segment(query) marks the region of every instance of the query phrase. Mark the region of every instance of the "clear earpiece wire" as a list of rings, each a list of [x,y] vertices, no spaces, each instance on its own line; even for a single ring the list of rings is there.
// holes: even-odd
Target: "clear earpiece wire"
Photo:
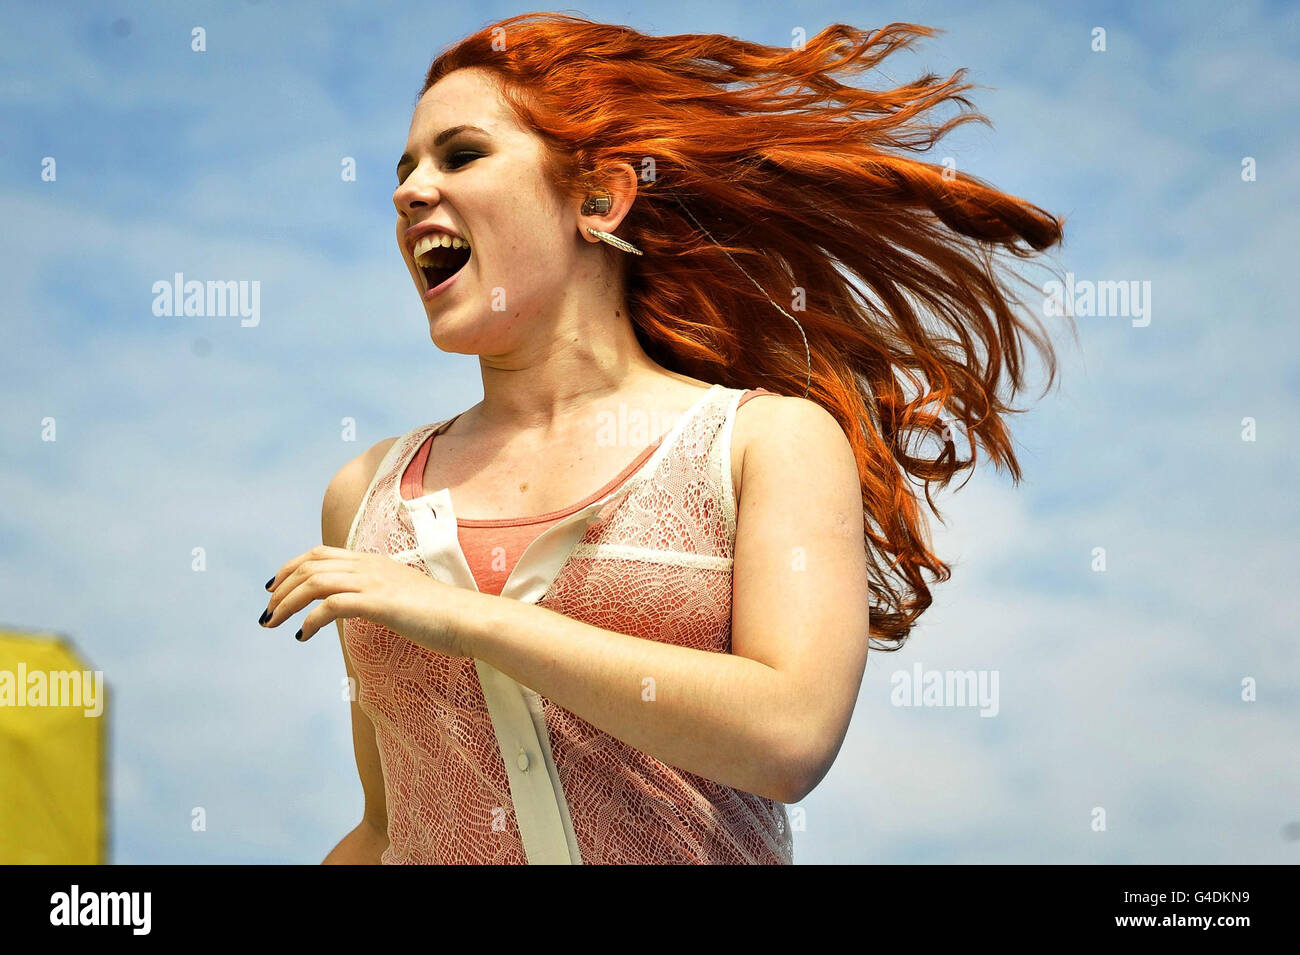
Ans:
[[[800,323],[781,306],[773,300],[757,281],[736,261],[729,251],[722,247],[696,218],[687,206],[677,196],[673,197],[699,229],[724,252],[733,263],[777,309],[794,323],[800,332],[805,350],[808,369],[806,387],[804,397],[809,395],[811,383],[811,362],[810,351],[805,333]]]

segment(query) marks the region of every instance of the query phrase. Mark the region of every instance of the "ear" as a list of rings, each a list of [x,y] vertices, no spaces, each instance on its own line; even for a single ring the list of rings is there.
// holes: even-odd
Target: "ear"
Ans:
[[[576,225],[583,238],[592,243],[601,241],[587,231],[588,227],[612,234],[631,208],[637,194],[638,178],[635,170],[629,163],[618,163],[607,172],[601,186],[578,198],[575,208],[576,214]],[[594,203],[595,211],[584,214],[582,210],[586,201],[592,197],[608,196],[608,211],[600,212],[600,203]]]

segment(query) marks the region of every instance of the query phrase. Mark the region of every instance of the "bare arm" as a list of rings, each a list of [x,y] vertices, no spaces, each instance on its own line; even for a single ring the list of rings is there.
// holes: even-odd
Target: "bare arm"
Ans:
[[[337,622],[344,661],[352,692],[351,711],[354,752],[364,794],[364,808],[362,821],[343,838],[325,858],[322,864],[379,864],[381,855],[388,845],[386,795],[383,774],[373,725],[360,708],[356,700],[358,684],[356,674],[343,639],[343,620]],[[387,439],[346,464],[332,479],[326,491],[322,507],[322,542],[328,546],[345,547],[348,531],[366,490],[380,462],[394,439]]]
[[[712,653],[608,631],[531,604],[493,598],[466,621],[472,654],[617,738],[669,764],[736,788],[785,802],[798,802],[817,785],[830,767],[845,736],[865,666],[868,635],[868,600],[861,493],[855,460],[843,431],[825,410],[805,399],[763,396],[748,403],[742,411],[755,407],[745,444],[733,576],[732,654]],[[655,701],[642,700],[643,679],[655,680]]]

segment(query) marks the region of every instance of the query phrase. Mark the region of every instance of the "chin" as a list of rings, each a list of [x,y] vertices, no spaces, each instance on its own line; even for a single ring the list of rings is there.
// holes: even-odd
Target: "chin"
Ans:
[[[430,339],[443,352],[470,355],[479,355],[487,351],[484,346],[481,322],[473,318],[468,320],[441,315],[429,317]]]

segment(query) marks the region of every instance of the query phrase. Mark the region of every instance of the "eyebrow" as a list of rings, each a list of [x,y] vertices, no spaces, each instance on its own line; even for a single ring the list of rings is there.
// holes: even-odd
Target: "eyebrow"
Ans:
[[[486,131],[475,125],[461,124],[444,130],[435,137],[433,143],[434,148],[440,147],[448,140],[459,133],[467,131],[473,131],[488,135]],[[396,167],[396,175],[400,180],[403,167],[414,162],[414,158],[408,153],[403,153]]]

